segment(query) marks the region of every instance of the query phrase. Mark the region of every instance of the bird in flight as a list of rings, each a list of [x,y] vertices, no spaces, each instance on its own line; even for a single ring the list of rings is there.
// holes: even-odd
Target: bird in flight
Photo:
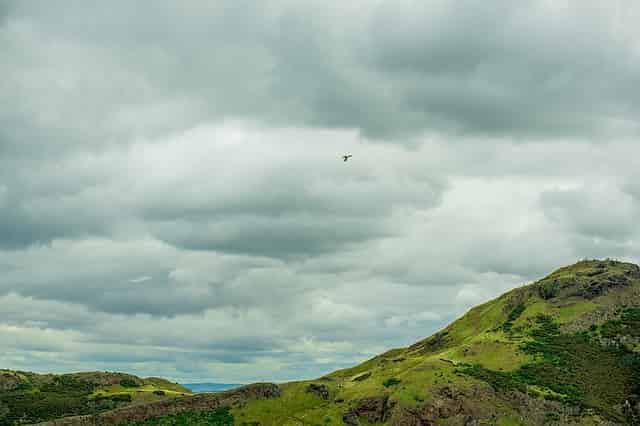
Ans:
[[[346,155],[343,155],[342,157],[344,162],[349,161],[347,160],[353,156],[350,154]]]

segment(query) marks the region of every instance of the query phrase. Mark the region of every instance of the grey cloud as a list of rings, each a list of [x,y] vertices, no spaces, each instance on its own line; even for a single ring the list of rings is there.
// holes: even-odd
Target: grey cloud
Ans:
[[[30,22],[47,37],[63,40],[72,47],[60,53],[87,66],[84,54],[96,54],[116,82],[132,88],[126,91],[93,80],[87,82],[96,110],[88,122],[106,138],[115,130],[103,123],[113,123],[122,104],[143,110],[148,104],[189,99],[192,111],[174,124],[183,126],[205,118],[248,117],[265,123],[356,129],[370,137],[396,139],[425,132],[461,133],[467,136],[489,135],[531,139],[542,138],[638,135],[638,58],[632,47],[638,36],[628,25],[639,10],[629,2],[624,17],[598,6],[597,2],[571,2],[563,9],[546,2],[532,0],[517,8],[501,0],[488,9],[482,1],[472,0],[456,3],[441,1],[420,5],[409,2],[378,2],[366,8],[344,8],[342,20],[313,3],[304,8],[288,2],[218,2],[214,5],[154,3],[154,7],[133,6],[128,3],[113,3],[98,12],[92,7],[74,2],[52,9],[24,1],[15,19]],[[54,100],[81,88],[77,84],[65,92],[54,92]],[[158,130],[171,123],[157,120]],[[47,71],[60,74],[59,67]],[[110,89],[119,90],[116,98]]]
[[[580,235],[590,238],[596,238],[610,241],[623,242],[630,240],[636,235],[637,229],[635,223],[640,212],[638,205],[634,203],[632,198],[623,192],[615,185],[606,185],[602,185],[569,190],[559,190],[546,192],[541,195],[540,201],[546,215],[559,224]]]

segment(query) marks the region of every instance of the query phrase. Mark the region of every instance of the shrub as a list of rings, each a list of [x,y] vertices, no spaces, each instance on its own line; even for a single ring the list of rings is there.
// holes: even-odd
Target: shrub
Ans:
[[[400,383],[402,381],[396,378],[390,378],[383,382],[383,386],[388,387],[396,385]]]
[[[132,398],[130,394],[115,394],[110,396],[110,399],[115,402],[131,402],[132,400]]]
[[[130,378],[124,378],[120,380],[120,384],[121,386],[130,388],[133,387],[140,387],[140,384],[134,380]]]
[[[543,282],[539,284],[538,288],[538,292],[541,298],[547,300],[552,298],[558,295],[560,289],[560,285],[555,281],[551,282],[547,281],[548,282]]]

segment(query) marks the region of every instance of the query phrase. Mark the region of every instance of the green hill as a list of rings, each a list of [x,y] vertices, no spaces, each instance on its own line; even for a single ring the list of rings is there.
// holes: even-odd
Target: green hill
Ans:
[[[311,425],[386,425],[395,426],[450,425],[635,424],[640,416],[640,269],[636,264],[607,261],[585,261],[560,269],[532,284],[518,288],[475,308],[443,330],[409,347],[392,350],[355,367],[334,372],[317,380],[281,385],[282,395],[280,399],[256,401],[231,410],[237,424],[258,424],[262,426]]]
[[[155,401],[191,394],[191,391],[177,384],[158,378],[143,379],[125,373],[88,372],[58,375],[48,374],[42,375],[28,372],[5,370],[0,370],[0,425],[11,425],[17,423],[34,423],[72,415],[93,414],[129,405]]]

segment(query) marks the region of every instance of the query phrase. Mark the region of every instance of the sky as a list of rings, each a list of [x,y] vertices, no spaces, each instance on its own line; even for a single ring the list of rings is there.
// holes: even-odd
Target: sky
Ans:
[[[613,258],[637,262],[640,256],[640,36],[640,4],[635,0],[351,0],[85,1],[0,1],[0,368],[45,372],[104,370],[165,377],[182,382],[226,382],[281,381],[316,377],[428,336],[473,306],[582,258]],[[354,156],[345,164],[340,157],[347,152]]]

